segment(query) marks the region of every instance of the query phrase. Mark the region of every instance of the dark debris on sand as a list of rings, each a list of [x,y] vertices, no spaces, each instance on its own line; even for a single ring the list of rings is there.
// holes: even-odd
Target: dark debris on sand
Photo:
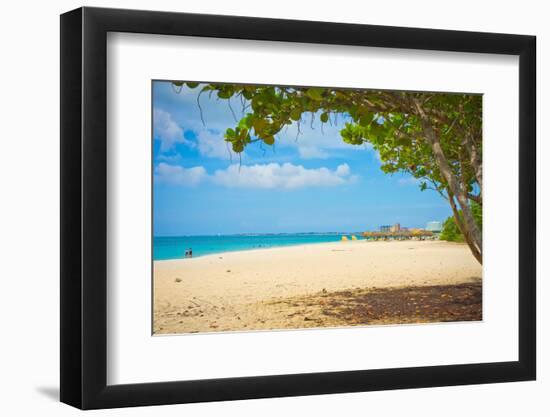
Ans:
[[[294,312],[289,316],[300,316],[308,309],[315,317],[315,321],[318,326],[345,325],[391,324],[438,322],[469,321],[482,321],[482,283],[478,282],[449,285],[420,286],[401,288],[360,288],[344,291],[329,292],[325,290],[313,295],[281,300],[277,300],[277,304],[285,304]]]
[[[422,286],[402,288],[388,288],[384,289],[343,291],[331,293],[330,297],[322,311],[324,315],[337,317],[351,324],[370,324],[381,323],[385,324],[400,323],[466,321],[480,321],[482,317],[482,283],[464,283],[466,284],[448,285]]]

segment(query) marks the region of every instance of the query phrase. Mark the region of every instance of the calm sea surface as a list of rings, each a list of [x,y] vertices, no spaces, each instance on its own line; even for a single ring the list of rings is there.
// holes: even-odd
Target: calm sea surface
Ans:
[[[301,234],[271,234],[200,236],[162,237],[154,237],[153,256],[154,260],[180,259],[185,257],[185,251],[192,247],[193,257],[232,251],[236,251],[306,244],[339,241],[344,233],[329,233],[323,234],[303,233]],[[360,238],[358,234],[355,235]]]

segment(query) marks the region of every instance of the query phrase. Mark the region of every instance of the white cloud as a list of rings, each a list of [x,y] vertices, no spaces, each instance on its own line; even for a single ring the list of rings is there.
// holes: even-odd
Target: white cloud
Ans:
[[[155,158],[159,161],[162,161],[170,163],[176,163],[182,160],[182,158],[180,154],[167,155],[165,154],[160,154]]]
[[[336,174],[337,175],[341,177],[346,177],[350,175],[352,173],[348,164],[345,163],[338,166],[335,172]]]
[[[410,177],[406,178],[400,178],[397,182],[401,185],[416,185],[420,183],[421,181],[422,180],[413,177]]]
[[[199,151],[201,155],[214,158],[226,159],[230,159],[231,151],[228,146],[229,144],[224,139],[222,133],[214,133],[209,130],[201,130],[197,135],[197,146]]]
[[[257,188],[272,189],[276,188],[285,189],[294,189],[308,187],[321,187],[343,185],[355,181],[358,177],[351,175],[350,167],[346,164],[339,165],[334,171],[324,167],[312,169],[308,169],[300,165],[294,165],[290,163],[280,164],[276,163],[244,166],[239,167],[236,163],[223,170],[217,170],[212,177],[212,181],[217,184],[228,187],[253,188]]]
[[[185,88],[182,92],[173,96],[184,109],[187,116],[185,130],[194,130],[198,139],[185,142],[191,146],[196,145],[202,156],[226,160],[230,159],[226,143],[223,138],[223,133],[229,127],[234,128],[237,123],[234,119],[227,100],[218,100],[215,95],[203,94],[199,97],[202,108],[202,117],[197,101],[200,88],[192,89]],[[276,135],[276,145],[292,149],[303,159],[327,159],[336,155],[341,151],[363,151],[373,149],[370,144],[359,146],[345,143],[341,137],[340,131],[348,119],[341,114],[337,115],[337,124],[335,124],[335,115],[330,116],[331,122],[323,124],[320,120],[321,110],[314,115],[313,122],[311,124],[311,113],[304,114],[300,126],[300,134],[298,135],[298,123],[294,122]],[[239,100],[232,98],[231,103],[235,115],[239,119],[244,115]],[[211,132],[223,132],[218,134]]]
[[[153,118],[154,136],[161,141],[160,151],[163,152],[169,151],[177,143],[182,143],[191,144],[193,143],[186,140],[183,135],[183,129],[174,121],[169,113],[160,109],[155,109],[154,111]]]
[[[326,159],[334,155],[343,150],[355,150],[362,151],[372,149],[372,145],[367,143],[363,145],[351,145],[344,142],[341,136],[340,132],[344,125],[341,114],[337,125],[329,123],[323,123],[319,121],[320,111],[315,116],[313,124],[311,124],[310,114],[305,115],[301,123],[299,135],[298,132],[298,122],[294,123],[277,135],[280,144],[297,150],[301,158],[306,159]]]
[[[169,165],[165,163],[160,163],[155,170],[155,180],[160,183],[183,186],[194,186],[198,184],[208,177],[208,175],[204,167],[200,166],[190,168],[186,168],[175,165]]]
[[[177,143],[185,144],[192,148],[197,148],[202,156],[229,160],[231,151],[224,139],[223,134],[219,133],[212,129],[196,129],[196,140],[187,140],[184,136],[184,130],[172,117],[170,113],[160,109],[154,109],[154,136],[161,141],[161,145],[160,150],[161,154],[156,158],[160,161],[163,160],[167,162],[177,162],[177,157],[172,155],[164,155],[161,153],[169,153]]]

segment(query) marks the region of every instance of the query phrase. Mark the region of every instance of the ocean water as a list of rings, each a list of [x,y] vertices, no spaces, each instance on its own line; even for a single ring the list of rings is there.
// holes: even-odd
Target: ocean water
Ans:
[[[185,251],[191,247],[193,252],[193,257],[226,252],[286,246],[339,241],[344,233],[299,233],[297,234],[261,234],[239,235],[197,236],[163,237],[154,237],[153,248],[153,260],[159,260],[180,259],[185,257]],[[351,236],[348,232],[347,237]],[[355,235],[360,238],[359,234]]]

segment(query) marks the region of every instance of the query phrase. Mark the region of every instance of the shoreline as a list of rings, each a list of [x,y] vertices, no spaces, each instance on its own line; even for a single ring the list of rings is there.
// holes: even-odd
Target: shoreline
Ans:
[[[315,323],[338,326],[357,325],[357,321],[375,324],[376,320],[393,324],[392,318],[378,315],[365,316],[360,309],[350,315],[357,299],[364,299],[376,306],[382,299],[401,300],[400,290],[410,288],[448,288],[447,292],[438,290],[441,296],[447,293],[458,293],[461,285],[481,285],[482,268],[473,257],[465,244],[440,241],[384,241],[372,242],[359,240],[316,243],[225,252],[192,258],[154,261],[153,275],[154,297],[154,334],[161,334],[272,329],[291,329],[315,327]],[[324,301],[342,299],[343,311],[335,317],[334,312],[341,307],[334,305],[328,309],[322,308]],[[450,300],[446,300],[446,310],[437,314],[440,321],[452,317]],[[478,316],[471,311],[455,317],[457,322]],[[411,322],[410,314],[402,318],[396,309],[393,317],[401,323]],[[416,322],[428,320],[427,310],[423,312]]]
[[[339,240],[326,242],[299,243],[295,244],[284,245],[265,247],[258,247],[247,249],[230,250],[221,252],[210,253],[202,255],[193,256],[192,258],[179,258],[151,260],[155,263],[160,262],[187,261],[208,257],[216,257],[221,255],[239,253],[247,253],[257,251],[263,251],[275,249],[306,247],[320,245],[347,244],[355,245],[360,242],[377,244],[384,243],[404,243],[419,242],[419,241],[407,240],[377,241],[373,241],[361,238],[360,240],[359,237],[356,241],[352,240],[344,241]],[[452,245],[466,245],[462,242],[451,242],[435,240],[433,241],[420,241],[422,242],[443,242]]]
[[[248,249],[229,250],[221,252],[210,253],[203,255],[194,256],[191,258],[183,258],[163,259],[157,260],[153,259],[153,262],[159,262],[182,261],[189,261],[193,259],[203,258],[208,257],[214,257],[226,254],[243,253],[247,253],[257,251],[262,251],[274,249],[291,248],[315,245],[332,244],[342,242],[338,239],[337,241],[323,242],[301,243],[285,245],[274,246],[266,247],[256,247]],[[348,241],[351,242],[356,242],[361,240],[356,241]],[[360,239],[363,241],[367,241],[364,239]]]

